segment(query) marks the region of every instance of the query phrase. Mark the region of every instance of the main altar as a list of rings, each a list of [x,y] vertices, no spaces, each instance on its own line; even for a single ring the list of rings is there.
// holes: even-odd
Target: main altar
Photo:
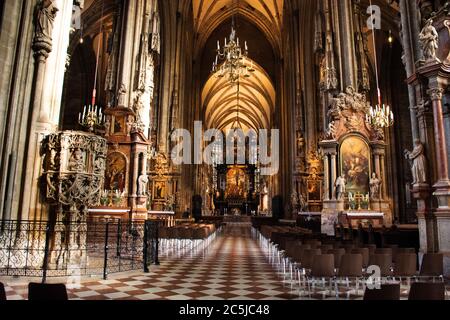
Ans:
[[[259,201],[259,196],[256,185],[258,182],[259,177],[257,177],[257,167],[253,165],[219,165],[216,169],[217,173],[216,190],[214,197],[214,205],[221,215],[247,216],[257,212]]]

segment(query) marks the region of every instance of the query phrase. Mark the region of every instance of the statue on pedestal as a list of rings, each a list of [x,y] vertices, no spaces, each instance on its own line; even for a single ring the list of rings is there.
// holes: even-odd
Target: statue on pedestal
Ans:
[[[293,213],[297,210],[298,204],[299,202],[297,193],[295,189],[294,189],[291,195],[291,205]]]
[[[436,56],[436,50],[438,49],[439,37],[438,33],[436,29],[433,25],[433,21],[431,18],[426,24],[420,33],[419,38],[423,52],[424,57],[426,61],[440,61]]]
[[[380,198],[380,190],[381,180],[378,178],[376,173],[375,172],[372,174],[372,178],[370,180],[370,195],[373,200],[379,200]]]
[[[340,175],[336,180],[335,185],[336,199],[339,200],[343,200],[346,190],[346,181],[344,177],[344,176]]]
[[[419,184],[423,184],[427,183],[426,170],[426,158],[424,154],[424,147],[420,140],[416,139],[414,143],[415,145],[413,151],[404,150],[404,154],[406,159],[410,161],[412,171],[413,181],[413,185]]]
[[[140,175],[138,179],[138,196],[145,196],[146,194],[147,185],[149,181],[147,175],[143,174],[144,175]]]
[[[35,36],[36,41],[47,41],[51,42],[52,39],[53,27],[56,15],[59,10],[55,5],[52,0],[45,0],[40,3],[36,15],[36,27]]]

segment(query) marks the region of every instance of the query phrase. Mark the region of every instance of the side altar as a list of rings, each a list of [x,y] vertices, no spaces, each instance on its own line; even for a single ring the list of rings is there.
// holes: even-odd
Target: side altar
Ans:
[[[366,122],[366,116],[369,112],[370,106],[364,94],[356,92],[350,85],[345,92],[339,94],[332,99],[328,112],[328,126],[324,138],[320,143],[321,153],[323,157],[324,173],[322,223],[322,232],[334,236],[334,224],[338,222],[340,216],[345,216],[350,224],[363,219],[356,219],[350,218],[356,213],[366,211],[366,215],[374,213],[377,217],[376,222],[388,225],[392,224],[392,213],[389,196],[387,194],[387,173],[385,167],[385,151],[386,147],[384,132],[382,128],[372,126]],[[384,215],[381,223],[380,214]]]

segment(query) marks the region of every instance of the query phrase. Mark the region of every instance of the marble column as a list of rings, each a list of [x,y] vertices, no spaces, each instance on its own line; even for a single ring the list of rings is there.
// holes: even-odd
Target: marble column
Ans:
[[[336,157],[336,153],[334,152],[335,153],[331,153],[331,180],[332,196],[332,200],[336,200],[336,193],[334,189],[334,183],[336,182],[337,176],[337,171]]]
[[[436,159],[436,163],[438,174],[438,180],[433,187],[440,191],[440,190],[450,192],[450,181],[448,175],[448,156],[447,152],[445,131],[443,118],[442,99],[444,91],[440,86],[434,85],[428,90],[428,94],[429,94],[432,101],[435,136]],[[440,207],[442,206],[449,207],[449,203],[448,201],[445,203],[439,203]]]

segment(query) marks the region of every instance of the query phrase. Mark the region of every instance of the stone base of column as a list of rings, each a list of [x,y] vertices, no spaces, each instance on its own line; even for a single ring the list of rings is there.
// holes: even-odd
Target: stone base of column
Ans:
[[[437,198],[438,202],[438,206],[440,211],[442,207],[445,210],[450,210],[450,180],[442,180],[444,181],[440,181],[433,186],[435,192],[432,194]]]
[[[334,227],[337,222],[338,224],[338,217],[340,213],[344,211],[344,201],[332,200],[327,200],[323,202],[323,207],[321,219],[321,233],[326,234],[330,236],[335,236],[335,232]]]
[[[435,218],[437,230],[437,238],[439,253],[442,253],[444,256],[444,272],[445,276],[450,277],[450,210],[445,211],[441,210],[434,213]]]
[[[423,253],[431,253],[436,252],[438,247],[437,234],[437,228],[436,219],[434,214],[417,213],[420,239],[420,251]]]
[[[132,210],[131,215],[131,219],[134,220],[146,220],[148,217],[148,210],[145,208],[136,208]]]

